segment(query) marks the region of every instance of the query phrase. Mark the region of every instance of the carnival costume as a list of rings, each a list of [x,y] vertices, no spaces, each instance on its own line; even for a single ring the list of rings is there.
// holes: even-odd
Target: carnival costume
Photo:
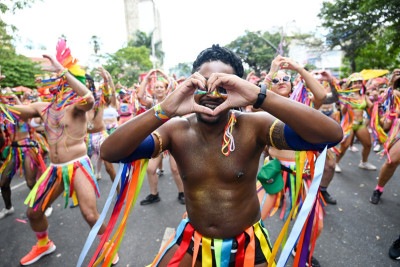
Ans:
[[[81,137],[77,137],[71,136],[66,127],[60,122],[63,118],[65,114],[65,108],[73,104],[81,105],[86,104],[86,95],[82,97],[77,95],[75,91],[68,86],[65,74],[68,71],[76,77],[81,82],[85,85],[85,73],[79,66],[76,59],[72,57],[64,39],[60,39],[57,45],[57,59],[65,68],[57,77],[40,81],[44,84],[38,91],[40,95],[51,102],[42,112],[45,124],[45,129],[48,139],[48,143],[51,145],[57,144],[64,136],[64,144],[68,152],[67,142],[68,138],[76,140],[83,139],[86,134]],[[77,170],[80,169],[92,185],[99,198],[99,192],[97,183],[93,173],[93,169],[89,157],[85,156],[63,163],[51,163],[36,183],[24,203],[36,210],[40,208],[44,211],[49,202],[54,191],[58,186],[63,185],[64,189],[65,206],[66,208],[71,197],[75,205],[78,204],[75,190],[74,189],[74,178]]]
[[[102,143],[108,136],[108,134],[106,130],[104,130],[99,132],[93,133],[87,133],[86,138],[85,136],[85,141],[87,148],[87,153],[90,158],[94,155],[96,155],[98,158],[100,155],[100,147]]]
[[[265,229],[261,220],[245,230],[237,236],[232,238],[220,239],[205,237],[195,230],[191,224],[189,218],[184,218],[177,228],[174,238],[167,243],[157,256],[151,266],[157,266],[167,251],[176,244],[180,246],[168,264],[170,266],[177,266],[187,252],[193,256],[193,264],[197,261],[202,262],[203,266],[253,266],[257,264],[265,263],[271,254],[271,246],[267,230]]]
[[[281,207],[280,217],[285,223],[277,239],[274,244],[271,258],[275,258],[278,252],[279,247],[286,243],[289,230],[289,222],[296,219],[301,211],[312,184],[318,183],[318,188],[320,181],[314,180],[315,162],[320,153],[315,149],[317,151],[303,151],[289,151],[294,153],[294,159],[278,158],[271,159],[267,158],[257,177],[257,192],[260,202],[261,212],[266,204],[266,196],[270,194],[277,194],[276,200],[270,214],[263,213],[262,219],[266,219],[266,216],[273,216]],[[310,210],[305,212],[308,214],[307,219],[300,229],[291,229],[298,231],[299,239],[295,248],[301,253],[296,253],[295,262],[309,262],[314,250],[318,236],[320,225],[322,229],[324,212],[323,208],[326,204],[318,190]],[[290,98],[313,108],[313,103],[310,98],[311,94],[305,83],[301,81],[296,85]],[[270,139],[273,140],[272,138],[276,124],[282,123],[277,119],[270,128]],[[265,168],[269,168],[274,171],[262,172]],[[275,185],[272,192],[270,186],[278,183],[279,186]],[[334,149],[334,146],[330,146],[330,149]],[[286,138],[287,143],[290,138]],[[271,146],[275,147],[274,142]]]
[[[76,194],[74,187],[74,180],[76,172],[79,168],[82,171],[93,187],[98,197],[100,195],[97,183],[93,173],[93,171],[90,160],[87,156],[83,156],[72,161],[60,164],[51,163],[49,166],[36,183],[34,187],[29,194],[24,203],[35,209],[41,208],[44,211],[56,187],[63,184],[64,188],[64,193],[65,203],[64,208],[68,207],[69,198],[73,198],[73,201],[77,201]],[[38,205],[42,202],[41,206]]]

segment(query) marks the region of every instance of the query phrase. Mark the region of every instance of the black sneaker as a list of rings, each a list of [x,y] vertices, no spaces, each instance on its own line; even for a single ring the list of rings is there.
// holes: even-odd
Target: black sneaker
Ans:
[[[326,203],[333,205],[336,205],[337,204],[337,200],[332,197],[328,192],[329,191],[321,191],[321,194],[324,199]]]
[[[318,261],[315,257],[312,256],[311,259],[311,267],[321,267],[320,263]],[[306,265],[307,266],[309,266],[307,262]]]
[[[317,259],[313,256],[311,258],[311,267],[321,267],[321,266]],[[294,258],[296,255],[296,249],[295,247],[292,251],[292,253],[291,253]],[[308,261],[307,261],[305,266],[309,267]]]
[[[146,205],[155,203],[160,201],[161,200],[158,193],[156,195],[150,194],[143,200],[140,203],[140,205]]]
[[[394,241],[389,250],[389,257],[395,260],[400,260],[400,235],[399,238],[395,241]]]
[[[383,192],[381,192],[377,189],[375,190],[374,190],[372,195],[370,199],[370,201],[371,203],[376,205],[377,204],[379,203],[381,196]]]
[[[157,169],[156,174],[160,177],[164,175],[164,170],[162,169]]]
[[[183,192],[179,192],[178,195],[178,200],[180,204],[185,205],[185,200],[184,193]]]

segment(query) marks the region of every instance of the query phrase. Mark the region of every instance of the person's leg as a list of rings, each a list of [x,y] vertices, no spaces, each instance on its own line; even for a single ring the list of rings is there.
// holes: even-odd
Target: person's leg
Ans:
[[[8,215],[14,213],[14,209],[12,205],[11,196],[11,188],[10,186],[12,177],[14,176],[14,162],[11,158],[11,160],[5,162],[1,169],[2,169],[0,184],[1,192],[2,196],[5,206],[0,212],[0,219],[2,219]]]
[[[370,143],[372,143],[371,139],[372,139],[367,127],[362,127],[356,131],[355,134],[362,145],[361,160],[359,167],[364,169],[371,170],[376,170],[375,166],[368,162],[368,158],[371,150],[372,144]]]
[[[31,228],[35,233],[37,239],[37,243],[32,247],[31,251],[20,260],[20,265],[29,265],[37,261],[42,257],[51,253],[55,251],[56,247],[53,242],[49,239],[48,234],[48,222],[44,212],[64,190],[63,183],[55,183],[52,193],[46,206],[42,207],[43,199],[35,209],[29,206],[26,213]]]
[[[335,155],[331,150],[328,150],[324,168],[324,172],[321,180],[320,187],[320,191],[326,203],[334,205],[338,202],[328,193],[327,189],[333,178],[334,177],[335,169],[336,162]]]
[[[357,152],[359,151],[355,145],[354,147],[355,135],[353,135],[351,139],[351,141],[349,145],[349,149],[353,152]]]
[[[105,166],[106,171],[109,175],[112,182],[114,182],[116,175],[116,173],[113,163],[105,161],[103,161]],[[117,189],[117,190],[118,195],[120,191],[120,187],[118,184]]]
[[[176,162],[172,155],[169,155],[169,159],[171,172],[172,175],[176,185],[178,189],[178,200],[183,206],[185,203],[185,201],[183,184]]]
[[[25,155],[24,166],[24,172],[26,183],[29,189],[31,189],[34,187],[38,173],[40,167],[39,166],[35,164],[33,159],[27,155]],[[29,151],[27,154],[30,153]]]
[[[352,131],[349,136],[340,143],[340,149],[339,153],[336,157],[336,161],[335,172],[341,173],[341,167],[340,169],[339,163],[341,159],[344,155],[349,147],[350,144],[352,139],[353,139],[354,133],[353,131]]]
[[[378,204],[379,202],[385,186],[389,180],[390,180],[397,168],[400,163],[400,141],[397,141],[389,150],[389,156],[391,160],[391,162],[387,159],[383,165],[382,166],[380,170],[377,186],[376,186],[370,199],[371,204]]]
[[[155,203],[160,201],[160,198],[158,192],[158,177],[156,173],[157,168],[159,165],[159,161],[163,160],[161,155],[158,156],[158,157],[150,159],[147,168],[147,177],[150,190],[150,194],[143,200],[139,204],[144,205]]]
[[[159,177],[163,176],[164,174],[163,164],[163,160],[161,160],[160,161],[156,172]],[[162,159],[164,158],[164,154],[162,152],[161,157]]]
[[[101,175],[101,170],[103,161],[100,156],[96,154],[95,159],[96,157],[95,164],[95,176],[97,180],[100,180],[102,178]]]

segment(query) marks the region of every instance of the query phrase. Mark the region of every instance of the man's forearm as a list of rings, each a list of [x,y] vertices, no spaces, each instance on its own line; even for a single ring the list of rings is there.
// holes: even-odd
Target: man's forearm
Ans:
[[[112,162],[116,162],[131,155],[146,137],[163,124],[163,122],[155,116],[155,112],[154,109],[151,109],[137,116],[118,127],[115,132],[110,135],[103,143],[100,150],[101,156],[104,160]]]

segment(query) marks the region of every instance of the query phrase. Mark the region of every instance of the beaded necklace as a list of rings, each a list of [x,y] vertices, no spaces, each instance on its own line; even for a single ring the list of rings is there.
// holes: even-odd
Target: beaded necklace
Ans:
[[[235,112],[231,112],[231,114],[228,122],[226,126],[225,127],[224,134],[222,142],[222,146],[221,151],[223,155],[228,156],[235,150],[235,145],[234,138],[232,134],[233,128],[237,121],[236,117]]]

